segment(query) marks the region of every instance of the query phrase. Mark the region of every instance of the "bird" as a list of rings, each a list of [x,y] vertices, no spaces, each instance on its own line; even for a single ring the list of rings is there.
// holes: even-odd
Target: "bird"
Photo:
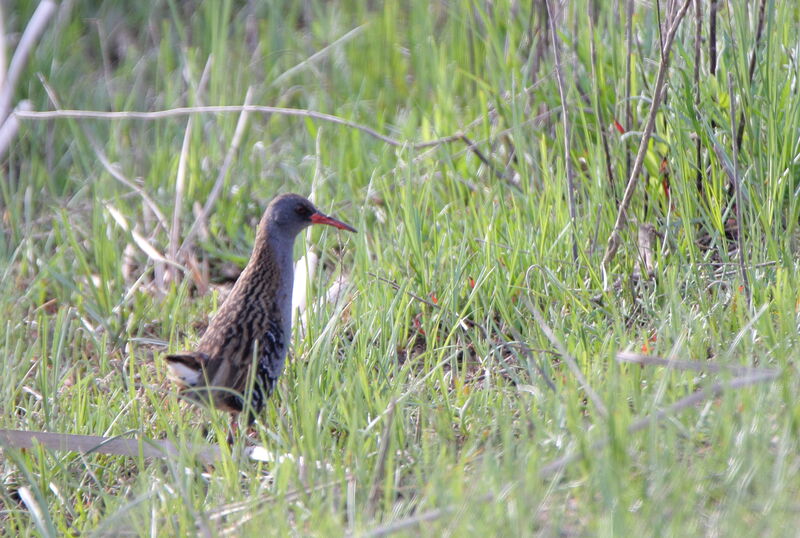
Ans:
[[[295,238],[302,230],[314,224],[321,224],[356,233],[355,228],[320,211],[307,199],[301,195],[289,193],[278,196],[269,203],[258,225],[253,249],[249,261],[193,351],[165,355],[170,377],[180,388],[180,394],[194,402],[210,405],[232,414],[232,428],[236,427],[239,416],[246,408],[249,412],[247,424],[252,424],[273,390],[283,370],[291,334],[291,306],[294,271],[292,254]]]

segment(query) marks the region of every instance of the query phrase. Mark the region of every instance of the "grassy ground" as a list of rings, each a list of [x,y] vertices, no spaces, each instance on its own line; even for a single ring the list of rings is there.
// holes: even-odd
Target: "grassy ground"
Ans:
[[[699,63],[695,49],[697,14],[691,5],[673,47],[665,95],[619,249],[604,284],[601,262],[645,124],[658,72],[658,21],[669,18],[667,2],[633,4],[632,44],[626,43],[626,3],[571,1],[556,22],[569,132],[568,149],[545,2],[378,2],[265,2],[158,2],[148,9],[111,2],[65,2],[32,57],[16,96],[30,99],[34,109],[157,110],[186,106],[242,104],[250,87],[252,103],[328,112],[408,143],[395,147],[356,129],[301,117],[251,114],[218,200],[188,254],[176,260],[196,270],[173,273],[142,245],[170,257],[206,202],[233,140],[239,114],[206,114],[153,120],[26,120],[2,167],[0,266],[0,427],[102,435],[137,433],[186,445],[225,436],[225,416],[185,406],[166,381],[162,354],[194,344],[253,245],[254,225],[268,202],[278,192],[314,193],[318,205],[360,229],[356,236],[316,229],[296,246],[296,258],[313,246],[322,266],[309,284],[310,296],[321,297],[340,273],[351,282],[342,303],[326,303],[309,313],[306,330],[295,334],[292,359],[254,434],[259,443],[291,457],[270,465],[225,458],[213,470],[196,463],[188,449],[169,461],[3,449],[0,487],[1,527],[10,535],[44,534],[415,534],[786,535],[800,524],[798,357],[798,187],[800,183],[797,4],[768,1],[758,42],[758,2],[717,2],[716,35],[710,34],[710,6],[703,2]],[[618,363],[614,356],[623,349],[714,365],[702,371]],[[637,226],[655,227],[653,280],[635,279]],[[777,369],[773,381],[712,392],[738,375],[730,365]],[[14,44],[37,2],[4,7],[6,37]],[[590,389],[578,380],[532,313],[536,309],[581,370]],[[425,149],[412,144],[460,132],[469,138]],[[725,163],[740,177],[742,202],[736,207]],[[569,464],[549,474],[547,463],[572,454]],[[698,403],[679,410],[669,406],[694,393]],[[664,415],[636,430],[636,421],[663,411]],[[745,125],[738,148],[730,124]],[[575,184],[572,219],[567,174]]]

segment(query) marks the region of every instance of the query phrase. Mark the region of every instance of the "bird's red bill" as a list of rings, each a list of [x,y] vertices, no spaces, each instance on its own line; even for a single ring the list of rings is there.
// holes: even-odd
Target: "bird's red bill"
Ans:
[[[318,224],[322,224],[329,225],[334,227],[352,232],[357,232],[357,230],[351,226],[343,222],[319,212],[318,212],[311,215],[310,219],[313,223]]]

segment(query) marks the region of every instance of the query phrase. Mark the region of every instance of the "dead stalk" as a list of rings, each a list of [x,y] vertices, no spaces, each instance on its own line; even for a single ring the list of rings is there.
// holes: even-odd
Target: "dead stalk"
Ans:
[[[602,263],[602,268],[604,283],[604,289],[609,290],[608,273],[612,262],[619,248],[621,240],[620,235],[628,220],[628,211],[635,189],[638,184],[639,175],[643,165],[650,138],[654,129],[656,115],[665,91],[666,74],[668,70],[670,51],[679,26],[692,0],[686,0],[672,19],[661,52],[661,59],[647,122],[643,132],[633,168],[629,177],[623,198],[619,206],[615,225],[608,239],[606,251]]]

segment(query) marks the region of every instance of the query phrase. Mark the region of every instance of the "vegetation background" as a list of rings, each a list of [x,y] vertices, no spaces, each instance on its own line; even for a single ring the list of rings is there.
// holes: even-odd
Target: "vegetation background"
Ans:
[[[342,535],[753,535],[792,535],[800,523],[798,359],[798,190],[800,186],[800,101],[798,75],[800,4],[787,0],[521,1],[163,1],[147,2],[44,0],[55,8],[10,94],[20,130],[2,151],[0,260],[0,424],[3,428],[172,440],[183,449],[169,460],[3,448],[0,472],[0,520],[7,535]],[[252,438],[284,458],[262,464],[238,457],[243,438],[211,468],[197,463],[191,447],[225,438],[226,416],[181,403],[165,378],[164,352],[193,345],[250,253],[257,219],[272,196],[288,190],[313,195],[318,205],[360,229],[355,236],[315,229],[297,245],[296,258],[313,249],[321,259],[304,288],[312,299],[294,337],[292,360]],[[287,111],[176,112],[137,119],[23,114],[31,110],[162,111],[185,107],[250,104],[294,109]],[[39,1],[3,2],[4,70]],[[338,123],[306,111],[335,115]]]

